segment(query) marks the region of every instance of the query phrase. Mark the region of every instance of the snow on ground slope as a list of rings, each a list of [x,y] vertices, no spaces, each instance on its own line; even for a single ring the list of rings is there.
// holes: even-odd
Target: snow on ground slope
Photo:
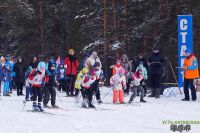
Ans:
[[[200,120],[200,99],[197,100],[197,102],[183,102],[179,100],[184,97],[179,95],[178,96],[169,98],[163,97],[160,99],[156,100],[153,98],[145,98],[149,103],[138,103],[139,99],[138,97],[133,104],[129,105],[112,105],[112,91],[108,96],[103,99],[104,104],[98,105],[95,103],[96,107],[104,110],[84,109],[80,108],[80,105],[74,103],[74,98],[65,97],[65,94],[61,93],[58,93],[57,104],[63,109],[55,110],[50,109],[46,112],[50,112],[55,115],[48,114],[28,112],[26,111],[31,109],[32,102],[28,102],[23,111],[23,103],[24,97],[18,97],[14,95],[14,93],[12,97],[3,97],[0,101],[0,133],[170,133],[170,125],[166,125],[162,124],[162,121],[167,120]],[[200,129],[200,125],[192,125],[191,133],[199,133]],[[108,92],[110,88],[102,88],[102,97]],[[129,97],[126,95],[126,103]],[[197,95],[200,97],[200,94]]]

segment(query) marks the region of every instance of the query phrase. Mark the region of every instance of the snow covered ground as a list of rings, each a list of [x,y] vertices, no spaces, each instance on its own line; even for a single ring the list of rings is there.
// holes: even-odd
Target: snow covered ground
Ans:
[[[104,104],[99,105],[95,104],[97,108],[101,108],[106,110],[83,109],[78,105],[74,103],[74,98],[65,97],[65,94],[61,93],[58,93],[57,104],[64,109],[56,110],[45,110],[52,113],[56,115],[38,113],[28,112],[26,111],[31,109],[32,102],[28,102],[23,111],[23,103],[24,97],[18,97],[14,95],[14,93],[12,97],[3,97],[0,101],[0,133],[170,133],[170,125],[164,125],[161,121],[168,120],[174,121],[179,120],[200,120],[200,99],[197,100],[197,102],[183,102],[179,100],[184,96],[168,97],[170,98],[163,97],[160,99],[156,100],[153,98],[145,98],[149,103],[138,103],[139,99],[138,97],[132,105],[113,105],[112,102],[112,91],[108,96],[103,99]],[[199,133],[200,129],[200,125],[192,125],[192,129],[189,133]],[[102,96],[104,96],[106,92],[108,92],[110,88],[102,88]],[[129,97],[125,97],[127,103]],[[200,94],[197,95],[200,97]]]

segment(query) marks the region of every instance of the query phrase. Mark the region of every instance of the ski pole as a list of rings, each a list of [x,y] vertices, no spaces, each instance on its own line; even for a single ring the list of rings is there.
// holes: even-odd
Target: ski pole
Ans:
[[[23,104],[23,108],[22,110],[23,112],[26,105],[26,101],[24,99]]]
[[[112,91],[112,87],[102,98],[102,100]]]

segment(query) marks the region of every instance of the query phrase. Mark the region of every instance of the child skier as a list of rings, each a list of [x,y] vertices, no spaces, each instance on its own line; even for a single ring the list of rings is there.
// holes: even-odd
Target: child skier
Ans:
[[[65,84],[66,80],[65,81],[66,77],[66,70],[64,66],[65,65],[61,63],[58,68],[57,75],[58,82],[59,84],[58,89],[61,93],[62,90],[62,92],[66,92],[66,82]]]
[[[124,104],[124,95],[123,88],[127,89],[126,88],[126,80],[125,73],[125,69],[121,68],[118,72],[119,73],[117,73],[110,78],[110,83],[112,87],[113,91],[113,103],[115,104],[119,101],[120,104]]]
[[[50,95],[51,97],[51,107],[54,108],[58,108],[58,106],[56,104],[56,91],[54,86],[56,85],[56,75],[55,77],[56,64],[51,62],[50,62],[48,64],[48,70],[46,70],[46,77],[44,90],[44,94],[43,107],[46,108],[50,108],[50,106],[48,106],[48,103],[50,99]]]
[[[45,78],[45,70],[46,64],[44,62],[40,62],[38,65],[37,69],[32,71],[29,76],[29,83],[30,83],[32,87],[33,99],[33,110],[38,111],[45,111],[42,108],[42,104],[41,106],[42,100],[42,87],[44,86]],[[36,100],[38,100],[38,105],[36,101]]]
[[[143,74],[141,69],[139,69],[139,70],[135,72],[132,76],[132,81],[130,85],[130,87],[133,93],[130,98],[129,103],[132,103],[136,96],[137,96],[137,92],[141,92],[140,97],[140,102],[147,102],[143,99],[144,97],[144,90],[141,84],[142,79],[143,81],[143,76],[142,76]]]
[[[142,83],[141,83],[143,88],[145,92],[145,96],[147,92],[146,83],[146,82],[148,78],[147,70],[145,66],[144,68],[144,64],[141,60],[139,63],[139,65],[136,69],[137,72],[140,68],[142,70],[142,74],[143,78]]]
[[[97,79],[96,76],[96,72],[92,70],[91,70],[88,75],[85,75],[81,84],[83,88],[81,89],[85,90],[85,92],[86,98],[82,101],[86,102],[87,101],[89,109],[90,108],[95,108],[95,107],[92,103],[93,95],[95,91],[95,88],[92,87],[92,85],[96,80]],[[87,107],[84,102],[82,105],[82,107]]]
[[[75,84],[75,101],[78,102],[79,100],[78,95],[79,97],[80,90],[83,98],[84,100],[85,96],[84,90],[81,86],[81,84],[83,81],[84,76],[86,76],[88,72],[88,69],[86,68],[84,68],[78,73],[77,78]]]

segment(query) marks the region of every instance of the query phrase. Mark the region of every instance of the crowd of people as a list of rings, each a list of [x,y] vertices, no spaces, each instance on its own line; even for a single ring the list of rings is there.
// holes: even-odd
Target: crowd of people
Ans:
[[[67,97],[75,97],[76,102],[79,102],[81,95],[82,99],[82,108],[96,108],[93,104],[93,96],[95,96],[98,103],[102,103],[100,90],[100,86],[103,86],[106,79],[102,68],[102,64],[100,59],[95,51],[90,54],[86,53],[80,62],[76,56],[74,49],[70,49],[67,57],[60,61],[56,61],[52,56],[48,61],[42,61],[37,57],[33,57],[32,62],[26,67],[21,56],[16,59],[12,57],[6,60],[2,55],[0,59],[0,76],[2,95],[5,96],[10,96],[15,88],[17,89],[17,96],[24,96],[23,91],[24,85],[26,89],[25,100],[33,102],[33,109],[39,111],[43,111],[43,108],[59,108],[56,104],[56,93],[57,91],[65,93]],[[130,91],[132,93],[128,102],[128,103],[132,103],[137,96],[140,96],[140,102],[147,102],[144,99],[147,94],[147,81],[149,81],[149,86],[151,89],[151,93],[148,97],[155,97],[156,99],[160,98],[161,90],[161,78],[163,74],[162,66],[166,59],[161,54],[158,48],[154,46],[153,52],[147,61],[143,55],[139,55],[137,59],[134,62],[128,59],[128,55],[123,54],[121,58],[116,60],[116,64],[109,67],[112,69],[112,75],[109,81],[113,92],[113,104],[125,104],[124,95],[129,95]],[[185,97],[182,101],[189,101],[189,85],[192,91],[192,100],[196,101],[196,92],[193,83],[193,79],[198,78],[198,63],[195,57],[189,49],[185,52],[187,56],[184,65],[184,72],[185,78],[184,87]],[[48,104],[51,99],[51,106]]]

